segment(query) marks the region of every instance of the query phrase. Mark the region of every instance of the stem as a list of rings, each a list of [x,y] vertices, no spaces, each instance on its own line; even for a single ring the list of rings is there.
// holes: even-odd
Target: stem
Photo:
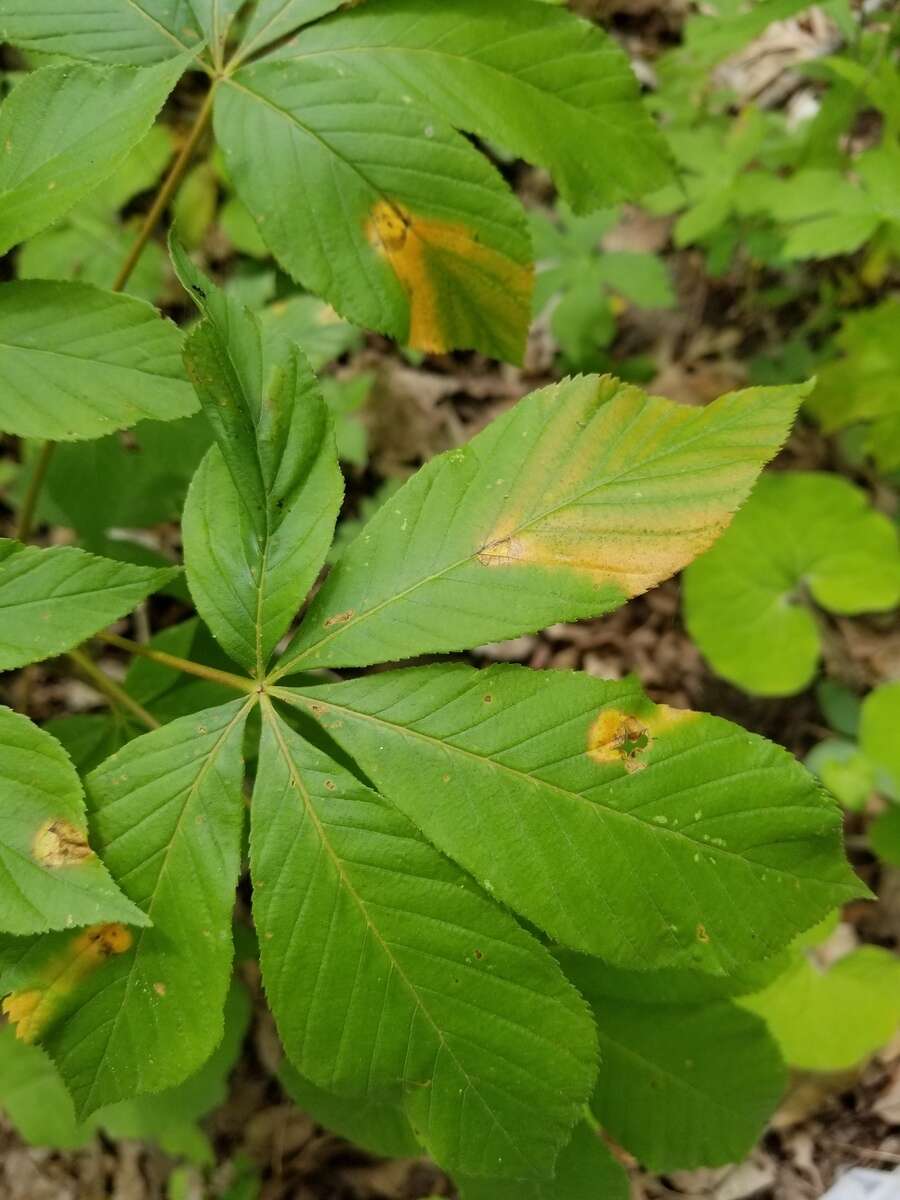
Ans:
[[[119,292],[124,289],[163,213],[182,179],[197,146],[210,120],[216,85],[215,80],[204,98],[187,138],[146,216],[140,231],[112,285],[112,292]],[[55,446],[54,442],[46,441],[43,446],[24,499],[18,522],[17,539],[24,542],[29,536],[35,510]]]
[[[153,202],[139,233],[126,258],[112,286],[114,292],[121,291],[127,283],[146,245],[183,177],[201,137],[205,131],[211,116],[216,87],[215,81],[206,94],[186,140]]]
[[[146,658],[161,665],[215,682],[246,694],[252,694],[259,690],[258,686],[252,679],[221,670],[142,645],[115,634],[105,633],[94,634],[96,639],[131,654]]]
[[[29,537],[39,496],[54,452],[56,443],[52,441],[46,441],[43,445],[32,472],[19,514],[16,533],[16,539],[24,543]]]
[[[160,727],[160,723],[145,709],[139,704],[117,683],[103,671],[82,650],[73,650],[68,652],[67,656],[77,669],[114,705],[130,713],[149,729],[154,730]]]

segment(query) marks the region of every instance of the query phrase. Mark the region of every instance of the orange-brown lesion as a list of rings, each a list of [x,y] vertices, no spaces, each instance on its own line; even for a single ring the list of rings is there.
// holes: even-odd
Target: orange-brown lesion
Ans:
[[[130,929],[119,923],[107,923],[92,926],[73,936],[63,951],[49,960],[39,974],[34,986],[12,993],[5,998],[0,1009],[15,1027],[16,1037],[25,1042],[34,1042],[58,1015],[63,1004],[82,980],[112,956],[126,953],[134,943]]]
[[[51,819],[40,826],[32,842],[32,856],[39,865],[52,869],[77,865],[94,856],[88,843],[86,834],[65,819]]]
[[[657,736],[697,716],[692,711],[675,709],[665,705],[657,705],[638,715],[614,708],[603,709],[590,725],[587,738],[587,753],[596,763],[621,765],[631,774],[647,767],[647,756]]]
[[[378,199],[367,218],[365,230],[368,241],[387,261],[409,297],[410,313],[409,345],[428,353],[443,353],[453,347],[441,310],[441,293],[449,284],[435,272],[434,253],[439,252],[451,258],[467,276],[469,290],[482,293],[477,298],[486,310],[501,308],[505,311],[530,306],[532,269],[483,244],[476,233],[462,224],[414,214],[404,206],[386,199]]]

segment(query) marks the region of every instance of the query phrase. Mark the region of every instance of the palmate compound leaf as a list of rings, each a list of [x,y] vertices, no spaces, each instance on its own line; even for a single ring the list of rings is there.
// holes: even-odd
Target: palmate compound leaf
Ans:
[[[146,916],[120,892],[89,844],[82,786],[70,759],[56,740],[25,717],[0,706],[0,925],[4,932],[25,935],[106,921],[123,921],[139,925],[148,924]]]
[[[147,133],[166,98],[187,65],[184,56],[149,68],[99,67],[79,63],[46,67],[25,76],[0,107],[0,212],[0,254],[51,224],[112,174]]]
[[[62,653],[133,609],[139,602],[177,576],[178,568],[147,568],[96,556],[72,547],[38,548],[0,537],[0,608],[4,612],[0,635],[0,671],[6,671]]]
[[[90,0],[89,4],[74,4],[69,0],[0,0],[0,39],[21,47],[105,63],[143,66],[202,49],[203,42],[189,0]]]
[[[299,347],[274,337],[264,340],[258,319],[199,273],[181,249],[173,244],[173,256],[183,283],[197,301],[204,318],[186,340],[185,363],[218,442],[202,461],[190,488],[182,520],[187,578],[196,606],[229,656],[261,677],[275,647],[289,625],[326,557],[344,492],[330,418],[317,381]]]
[[[578,1117],[595,1075],[595,1035],[584,1004],[547,951],[419,836],[404,816],[286,725],[268,702],[264,702],[264,728],[252,808],[251,869],[264,984],[287,1053],[298,1069],[319,1086],[354,1098],[401,1091],[403,1106],[417,1137],[434,1157],[452,1171],[486,1177],[545,1178]]]
[[[748,691],[764,695],[787,695],[804,689],[814,676],[821,649],[819,629],[809,600],[829,612],[848,614],[888,610],[900,601],[900,546],[891,520],[870,508],[865,492],[843,479],[829,474],[791,471],[766,474],[723,538],[685,573],[683,590],[685,619],[692,637],[718,674]]]
[[[132,298],[80,283],[36,280],[0,283],[0,372],[4,381],[0,399],[0,431],[23,437],[66,441],[97,438],[147,419],[167,421],[189,416],[198,404],[181,366],[181,332],[149,305]]]
[[[608,612],[672,574],[713,543],[746,497],[760,469],[782,445],[806,387],[758,388],[727,394],[704,409],[681,406],[606,376],[573,378],[531,394],[465,446],[432,459],[365,526],[313,600],[299,632],[283,656],[277,674],[323,666],[359,666],[431,653],[456,651],[540,629],[560,620],[576,620]]]
[[[668,179],[664,147],[640,101],[628,59],[601,31],[570,14],[530,0],[492,0],[489,9],[475,0],[451,0],[436,7],[416,0],[379,0],[317,23],[259,63],[238,70],[218,92],[215,127],[236,187],[280,263],[305,286],[326,296],[341,314],[430,352],[466,347],[520,360],[530,315],[531,247],[521,207],[484,157],[452,128],[475,133],[551,170],[565,196],[584,209],[657,187]],[[306,18],[335,5],[299,5]]]
[[[86,786],[93,844],[122,890],[153,923],[141,930],[114,921],[36,939],[14,939],[0,944],[0,989],[7,994],[2,1007],[23,1041],[39,1040],[58,1066],[81,1119],[102,1106],[179,1084],[207,1059],[222,1037],[222,1014],[232,963],[231,918],[239,869],[243,811],[241,750],[246,704],[240,700],[177,721],[134,740],[89,775]]]
[[[259,0],[250,16],[236,56],[237,60],[243,60],[297,29],[342,6],[345,0]]]
[[[501,664],[482,671],[461,664],[439,664],[302,689],[275,689],[278,695],[314,715],[374,783],[437,847],[460,863],[492,894],[563,943],[635,970],[678,965],[722,975],[740,971],[744,962],[771,956],[832,907],[867,892],[842,857],[840,812],[809,773],[782,749],[719,718],[653,705],[634,681],[610,682],[570,672],[539,672]]]
[[[565,953],[562,959],[563,968],[592,1006],[597,1023],[602,1063],[590,1108],[605,1130],[646,1168],[656,1172],[737,1163],[750,1151],[782,1096],[788,1079],[776,1044],[761,1021],[727,998],[689,1003],[673,1000],[671,984],[664,973],[612,973],[600,962]]]

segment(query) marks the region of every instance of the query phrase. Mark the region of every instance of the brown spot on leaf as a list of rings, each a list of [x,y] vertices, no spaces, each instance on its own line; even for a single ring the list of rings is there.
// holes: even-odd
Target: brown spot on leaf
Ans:
[[[348,622],[355,614],[355,610],[350,609],[344,612],[331,616],[324,621],[324,627],[328,628]]]
[[[167,991],[166,985],[162,982],[155,982],[153,985],[153,989],[156,994],[161,997],[165,996]]]
[[[39,865],[52,869],[77,865],[93,856],[93,852],[88,844],[86,834],[67,821],[62,819],[46,821],[39,829],[32,843],[32,856]]]
[[[494,699],[492,694],[488,693],[483,696],[483,702],[486,704],[492,704]]]
[[[703,943],[709,943],[710,937],[704,925],[701,923],[697,925],[696,932],[697,940]]]

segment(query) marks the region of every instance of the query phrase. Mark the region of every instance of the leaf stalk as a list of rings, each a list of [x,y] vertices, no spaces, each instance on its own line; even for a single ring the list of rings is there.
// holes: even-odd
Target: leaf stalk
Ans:
[[[260,691],[260,685],[252,679],[228,672],[142,645],[129,639],[110,633],[99,633],[94,635],[96,640],[118,648],[130,654],[145,658],[164,666],[214,682],[246,694],[252,694]]]
[[[114,680],[95,664],[91,658],[81,650],[76,649],[68,652],[67,657],[83,676],[115,706],[131,714],[150,730],[158,729],[161,723],[136,701]]]

